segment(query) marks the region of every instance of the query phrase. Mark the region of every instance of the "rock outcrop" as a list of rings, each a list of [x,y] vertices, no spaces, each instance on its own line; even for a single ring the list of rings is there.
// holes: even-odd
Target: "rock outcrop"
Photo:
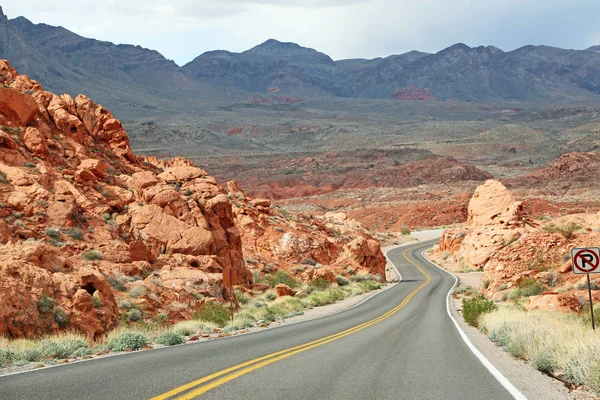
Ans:
[[[488,181],[477,189],[469,206],[469,224],[463,229],[452,229],[444,231],[436,256],[445,267],[456,270],[479,269],[484,270],[484,292],[489,298],[506,299],[513,290],[520,289],[523,284],[535,285],[539,294],[530,296],[526,305],[527,309],[547,309],[580,311],[587,301],[585,278],[572,273],[570,254],[571,248],[594,246],[600,241],[600,234],[596,231],[600,223],[600,214],[577,214],[564,216],[538,224],[532,223],[523,212],[521,202],[516,202],[510,192],[501,183]],[[600,292],[593,291],[594,298],[600,301]]]
[[[386,261],[379,244],[359,223],[348,218],[342,213],[330,213],[320,217],[304,213],[292,215],[283,209],[272,206],[271,201],[264,199],[251,199],[246,197],[235,181],[227,184],[230,191],[229,195],[234,205],[234,215],[242,234],[244,251],[249,268],[268,273],[284,270],[295,275],[300,279],[307,281],[318,279],[326,279],[334,283],[336,275],[353,275],[359,273],[379,274],[384,279]]]
[[[267,289],[254,284],[250,267],[267,274],[281,268],[307,280],[324,278],[334,283],[336,274],[350,275],[361,271],[385,276],[385,259],[376,240],[359,225],[339,215],[318,218],[306,215],[293,215],[272,206],[269,200],[247,198],[239,184],[231,181],[226,192],[208,173],[182,158],[167,160],[133,155],[122,124],[104,108],[84,96],[57,95],[44,91],[38,83],[18,73],[4,59],[0,62],[0,153],[0,325],[0,336],[33,337],[62,330],[77,330],[96,340],[121,322],[189,320],[207,301],[237,301],[230,289],[237,286],[244,291]],[[281,286],[275,288],[280,295],[294,295],[292,288]]]
[[[78,330],[96,339],[123,320],[131,321],[153,318],[159,315],[174,321],[191,317],[204,301],[212,299],[223,300],[231,296],[225,284],[250,285],[253,279],[244,264],[240,230],[236,227],[231,203],[226,194],[206,172],[183,159],[164,161],[135,156],[131,150],[128,137],[120,122],[105,109],[84,96],[57,95],[44,91],[38,83],[18,73],[5,61],[0,61],[0,80],[4,87],[0,91],[0,217],[0,294],[0,336],[29,337],[64,329]]]
[[[440,251],[448,251],[460,269],[481,269],[495,251],[504,246],[517,240],[528,227],[524,222],[526,218],[523,211],[522,203],[516,201],[511,193],[499,181],[489,180],[476,189],[468,207],[468,213],[467,228],[449,229],[443,233],[439,246]]]

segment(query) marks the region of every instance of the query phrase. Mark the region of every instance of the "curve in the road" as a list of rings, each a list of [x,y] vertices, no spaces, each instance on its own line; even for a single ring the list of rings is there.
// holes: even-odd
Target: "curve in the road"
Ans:
[[[431,282],[431,276],[406,256],[408,249],[403,252],[403,256],[426,277],[425,281],[408,295],[401,303],[391,310],[372,320],[338,333],[315,341],[267,355],[223,370],[172,390],[168,392],[150,399],[153,400],[165,400],[199,385],[198,388],[181,396],[177,397],[177,400],[190,400],[215,388],[248,373],[291,356],[314,348],[360,331],[389,317],[403,308],[414,296],[419,291]],[[215,381],[201,385],[224,375],[228,375]],[[426,247],[430,245],[423,245],[419,247]]]
[[[507,400],[515,398],[482,364],[472,353],[447,315],[447,297],[456,280],[423,260],[421,249],[436,242],[429,242],[388,251],[387,256],[402,274],[402,281],[375,295],[360,305],[325,317],[227,338],[97,359],[0,377],[0,399],[20,400],[55,399],[148,399],[164,393],[163,398],[202,396],[205,400],[231,398],[271,400],[301,400],[309,398],[359,400],[375,398],[388,399],[414,399]]]

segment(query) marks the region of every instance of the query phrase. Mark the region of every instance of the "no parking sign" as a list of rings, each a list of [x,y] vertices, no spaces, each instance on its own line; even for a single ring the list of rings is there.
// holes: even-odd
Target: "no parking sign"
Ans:
[[[600,273],[600,248],[592,247],[594,248],[575,248],[571,250],[573,272],[576,274],[586,274],[587,278],[590,306],[592,326],[595,331],[595,322],[591,291],[590,274],[596,274]]]
[[[571,250],[572,258],[573,272],[576,274],[600,273],[600,248],[576,248]]]

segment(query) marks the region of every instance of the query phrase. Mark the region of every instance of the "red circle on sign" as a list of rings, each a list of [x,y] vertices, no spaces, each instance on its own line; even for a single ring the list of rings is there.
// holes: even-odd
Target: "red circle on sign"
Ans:
[[[587,273],[593,272],[597,269],[600,264],[600,261],[595,253],[589,251],[585,249],[581,250],[575,255],[574,260],[575,267],[582,272]],[[584,267],[586,263],[589,263],[592,268],[592,269],[588,270],[581,268],[577,262],[580,257],[583,261],[583,262]],[[587,259],[583,257],[583,253],[591,254],[593,259],[590,263]]]

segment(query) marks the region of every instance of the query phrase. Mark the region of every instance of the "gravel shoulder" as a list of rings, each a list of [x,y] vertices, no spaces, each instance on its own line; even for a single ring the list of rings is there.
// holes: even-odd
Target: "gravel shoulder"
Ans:
[[[536,370],[530,365],[522,360],[513,357],[504,351],[476,328],[472,327],[465,322],[461,314],[462,298],[450,296],[450,310],[452,315],[472,343],[528,400],[577,400],[600,399],[594,393],[578,389],[572,391],[561,382]],[[480,286],[483,274],[479,272],[454,273],[459,279],[458,287],[470,286],[476,289]]]

